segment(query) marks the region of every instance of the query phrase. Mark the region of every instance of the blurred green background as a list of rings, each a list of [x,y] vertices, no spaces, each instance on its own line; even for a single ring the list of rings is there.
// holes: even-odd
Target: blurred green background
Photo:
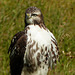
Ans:
[[[42,13],[44,16],[44,20],[47,28],[53,33],[56,38],[58,42],[58,44],[60,51],[60,61],[57,65],[56,69],[53,69],[50,73],[49,71],[49,75],[75,75],[75,0],[0,0],[0,75],[9,75],[10,68],[9,67],[9,54],[7,52],[12,39],[13,35],[20,31],[24,29],[25,25],[24,22],[25,14],[25,10],[30,6],[35,6],[41,9]]]

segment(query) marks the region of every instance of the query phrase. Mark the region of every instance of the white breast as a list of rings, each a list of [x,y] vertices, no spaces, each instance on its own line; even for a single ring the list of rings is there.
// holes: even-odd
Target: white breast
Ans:
[[[37,72],[36,70],[33,74],[32,72],[31,74],[26,71],[27,69],[24,67],[22,71],[22,74],[20,75],[25,75],[23,74],[30,75],[47,75],[48,69],[48,65],[44,63],[46,62],[43,62],[43,60],[46,60],[45,54],[48,53],[48,50],[51,51],[51,44],[53,44],[51,40],[52,40],[52,36],[55,40],[55,38],[51,32],[47,29],[45,30],[46,29],[39,27],[41,26],[35,25],[30,25],[28,26],[29,28],[27,32],[27,40],[26,53],[25,51],[26,55],[25,55],[24,56],[24,63],[26,63],[25,58],[26,60],[26,56],[29,58],[32,57],[33,60],[34,58],[35,64],[36,66],[34,67],[38,67]],[[39,68],[41,67],[37,65],[37,54],[40,53],[40,56],[39,61],[41,62],[41,66],[43,67]],[[36,44],[38,44],[39,49],[35,52],[37,53],[32,54],[32,51],[35,50],[36,50]],[[33,47],[31,48],[28,47],[33,43],[34,40],[35,42],[35,43]],[[41,54],[41,46],[43,49],[44,55]],[[50,59],[50,58],[52,55],[51,53],[51,56],[50,55],[49,53],[48,59]],[[55,50],[57,49],[54,48],[53,50],[56,52]],[[47,50],[45,49],[47,46]],[[55,45],[52,46],[55,47]],[[43,56],[43,58],[40,57]],[[44,70],[43,68],[44,65]],[[32,56],[30,56],[31,54]],[[31,43],[28,43],[29,42]]]
[[[37,25],[33,26],[35,25],[30,25],[29,28],[30,26],[30,30],[28,30],[28,35],[31,34],[31,38],[32,40],[36,40],[36,42],[37,42],[41,45],[45,44],[46,45],[50,44],[48,45],[50,45],[51,37],[52,34],[48,31],[42,28],[41,28]],[[30,40],[29,36],[28,39]],[[50,36],[50,34],[51,34],[51,35]]]

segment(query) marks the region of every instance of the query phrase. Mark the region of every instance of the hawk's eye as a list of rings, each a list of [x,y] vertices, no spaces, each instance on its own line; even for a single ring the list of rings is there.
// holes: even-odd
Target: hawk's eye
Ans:
[[[37,14],[33,14],[30,16],[37,16]]]

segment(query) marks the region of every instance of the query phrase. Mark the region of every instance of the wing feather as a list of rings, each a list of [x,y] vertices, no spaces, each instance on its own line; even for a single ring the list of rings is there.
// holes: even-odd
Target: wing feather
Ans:
[[[22,32],[18,32],[13,38],[11,42],[11,44],[8,51],[10,54],[10,69],[11,75],[21,75],[21,73],[23,66],[24,61],[23,60],[24,55],[26,48],[26,39],[27,39],[26,35],[24,31],[20,31]],[[14,42],[13,40],[14,38]]]
[[[14,36],[11,41],[10,48],[9,46],[8,53],[13,51],[13,48],[20,37],[26,33],[23,31],[21,31],[16,34]]]

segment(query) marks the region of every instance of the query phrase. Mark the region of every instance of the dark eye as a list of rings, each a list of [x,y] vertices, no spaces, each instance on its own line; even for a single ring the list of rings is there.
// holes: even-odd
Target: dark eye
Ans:
[[[37,14],[33,14],[30,16],[37,16]]]

